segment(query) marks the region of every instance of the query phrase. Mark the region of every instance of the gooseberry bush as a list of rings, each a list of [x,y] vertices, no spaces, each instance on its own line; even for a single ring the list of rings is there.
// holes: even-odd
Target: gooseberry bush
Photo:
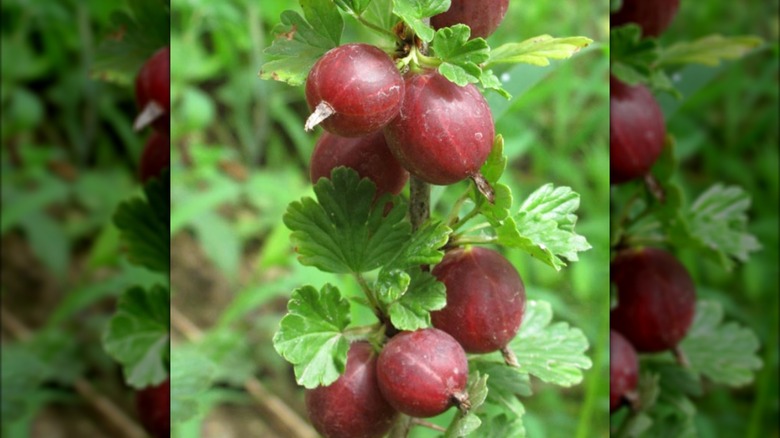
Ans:
[[[550,59],[566,59],[591,42],[588,38],[540,36],[491,48],[486,39],[499,25],[507,9],[508,1],[474,2],[440,0],[301,0],[302,15],[292,10],[283,12],[260,77],[304,87],[310,115],[301,129],[322,132],[314,147],[310,171],[314,195],[291,203],[283,217],[300,263],[328,273],[351,275],[363,294],[353,297],[332,284],[302,285],[294,290],[273,341],[275,350],[292,365],[297,383],[305,388],[308,417],[318,432],[327,437],[406,437],[413,426],[428,426],[449,436],[524,436],[522,395],[531,395],[530,376],[566,387],[581,382],[583,369],[591,367],[585,334],[565,323],[553,323],[550,303],[526,299],[526,289],[517,269],[497,248],[521,250],[558,271],[578,258],[578,253],[591,247],[575,230],[580,196],[570,188],[547,184],[518,200],[500,180],[507,162],[484,92],[511,98],[496,72],[508,64],[523,63],[546,66]],[[432,208],[431,184],[462,192],[449,208]],[[369,28],[378,38],[369,42],[341,43],[345,25]],[[368,308],[374,319],[366,325],[352,322],[353,306]],[[446,428],[422,420],[455,410]]]
[[[676,84],[688,72],[683,68],[689,64],[717,65],[724,59],[736,59],[761,43],[757,38],[710,35],[691,42],[677,42],[665,47],[658,38],[674,21],[680,5],[678,1],[648,2],[627,0],[612,2],[610,126],[612,247],[611,277],[613,296],[611,315],[610,404],[613,435],[627,437],[697,436],[695,398],[706,396],[709,384],[740,387],[751,383],[762,362],[757,355],[759,340],[750,329],[725,320],[721,302],[701,298],[697,290],[701,289],[678,254],[690,250],[723,271],[733,271],[737,264],[747,262],[751,254],[762,247],[747,229],[751,195],[739,187],[717,182],[689,203],[681,181],[674,134],[666,130],[666,120],[671,114],[660,106],[658,96],[663,93],[681,99],[685,97]]]
[[[132,124],[137,134],[147,136],[136,170],[138,181],[143,187],[142,194],[122,202],[114,211],[113,221],[120,234],[125,256],[130,263],[159,274],[159,281],[152,285],[133,285],[125,290],[119,298],[117,309],[109,322],[103,335],[103,347],[123,368],[126,384],[136,390],[136,412],[138,420],[150,436],[157,438],[170,436],[170,378],[169,305],[170,239],[169,229],[170,207],[170,145],[169,134],[170,54],[168,43],[170,8],[168,2],[156,0],[138,0],[130,2],[130,12],[116,12],[114,21],[118,34],[115,38],[106,40],[98,52],[98,70],[105,78],[121,78],[129,72],[136,72],[134,77],[118,81],[123,84],[128,83],[133,87],[138,112]]]

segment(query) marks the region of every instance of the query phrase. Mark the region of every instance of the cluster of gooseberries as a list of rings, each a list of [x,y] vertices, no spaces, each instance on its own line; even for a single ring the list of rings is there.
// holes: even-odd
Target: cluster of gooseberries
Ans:
[[[661,154],[666,138],[666,126],[660,106],[649,89],[642,84],[628,85],[614,77],[610,77],[610,178],[612,183],[618,184],[645,177]],[[679,8],[679,0],[667,0],[651,2],[639,0],[624,0],[620,9],[611,15],[611,27],[620,26],[630,23],[638,24],[644,37],[658,37],[671,23]]]
[[[325,130],[317,142],[311,158],[310,175],[312,183],[331,176],[332,169],[343,165],[376,183],[376,196],[401,193],[410,175],[432,185],[450,185],[468,178],[476,179],[491,150],[495,134],[492,115],[486,100],[474,85],[459,86],[435,71],[415,67],[402,74],[390,54],[365,43],[344,44],[325,53],[312,67],[305,84],[306,98],[312,113],[306,122],[307,131],[319,125]],[[446,286],[446,307],[431,313],[432,327],[411,331],[388,330],[380,346],[361,340],[350,343],[344,372],[334,383],[305,391],[308,416],[318,432],[329,438],[382,437],[391,429],[399,413],[418,418],[434,417],[455,406],[466,412],[470,406],[466,388],[469,368],[466,354],[501,351],[510,358],[507,346],[520,329],[526,301],[524,284],[514,266],[496,250],[470,246],[450,248],[430,273]],[[450,10],[430,20],[435,29],[459,23],[470,25],[473,37],[487,37],[498,27],[506,11],[508,0],[499,0],[496,8],[477,7],[477,3],[453,0]]]
[[[688,331],[693,320],[696,300],[695,286],[685,267],[670,253],[660,248],[643,247],[621,249],[611,264],[611,280],[617,292],[617,305],[610,313],[610,410],[614,412],[626,403],[636,406],[639,368],[638,353],[654,353],[671,350],[677,354],[679,360],[684,360],[677,347]],[[651,91],[643,85],[630,86],[611,76],[610,81],[610,151],[611,183],[620,184],[647,176],[660,155],[666,141],[666,129],[663,114]],[[677,12],[679,0],[648,2],[637,0],[624,0],[621,9],[612,15],[611,26],[618,26],[629,23],[638,24],[644,37],[656,37],[668,27]]]
[[[139,165],[139,179],[144,184],[150,179],[159,177],[170,164],[169,116],[170,112],[170,56],[169,47],[163,47],[155,52],[144,64],[136,77],[135,86],[136,102],[140,112],[135,121],[135,129],[142,129],[148,125],[153,128],[142,152]],[[151,436],[157,438],[170,436],[170,380],[167,379],[158,385],[144,388],[136,393],[136,407],[141,423]]]
[[[170,124],[170,48],[166,46],[156,51],[144,64],[136,77],[135,86],[136,103],[140,111],[134,122],[134,129],[140,130],[147,126],[151,126],[153,130],[146,143],[141,155],[139,167],[139,177],[142,183],[161,174],[164,169],[170,167],[170,142],[169,138]]]

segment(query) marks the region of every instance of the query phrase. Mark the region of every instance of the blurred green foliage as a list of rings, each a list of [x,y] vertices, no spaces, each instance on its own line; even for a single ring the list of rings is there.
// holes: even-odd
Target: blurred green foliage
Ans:
[[[779,29],[778,3],[774,2],[758,3],[750,7],[728,2],[681,2],[679,14],[670,28],[661,38],[662,45],[716,33],[726,36],[756,35],[764,39],[765,45],[741,60],[726,63],[717,68],[698,67],[682,70],[681,76],[707,85],[693,92],[683,88],[684,99],[681,103],[662,98],[662,105],[668,118],[668,130],[676,139],[681,168],[679,180],[688,198],[693,199],[717,181],[743,187],[752,197],[749,231],[761,242],[763,249],[753,254],[749,262],[727,273],[718,265],[690,252],[679,254],[697,283],[699,297],[716,299],[723,304],[727,319],[735,320],[757,332],[762,345],[760,352],[764,365],[754,384],[738,390],[711,388],[707,396],[697,400],[697,429],[702,437],[729,436],[778,436],[777,418],[780,407],[778,399],[778,315],[780,288],[778,282],[778,210],[780,166],[778,121]]]
[[[255,360],[266,383],[298,409],[302,409],[302,392],[290,378],[288,366],[273,352],[269,341],[282,314],[274,298],[287,298],[295,286],[333,282],[343,291],[355,291],[355,284],[296,263],[286,227],[280,221],[287,204],[311,192],[307,166],[317,136],[303,132],[303,122],[308,114],[302,89],[257,78],[279,14],[295,4],[275,2],[173,0],[172,5],[172,202],[171,227],[174,243],[182,236],[195,236],[202,251],[228,284],[231,295],[226,310],[212,308],[214,330],[238,325],[251,340],[252,351],[244,360]],[[504,179],[520,199],[547,182],[570,186],[582,196],[577,229],[594,247],[560,273],[518,252],[507,253],[525,280],[529,298],[551,301],[556,317],[582,329],[589,339],[594,366],[587,371],[583,383],[565,391],[534,381],[534,396],[523,400],[527,408],[526,425],[530,437],[608,436],[608,263],[609,259],[608,105],[607,2],[567,2],[565,7],[541,2],[512,2],[504,23],[490,39],[493,45],[540,35],[564,36],[583,35],[596,42],[573,58],[546,68],[522,66],[496,73],[508,75],[515,98],[508,103],[496,95],[489,97],[496,119],[497,131],[505,136],[510,165]],[[464,187],[433,189],[434,207],[445,214]],[[348,17],[344,41],[378,42],[377,37],[360,29]],[[197,436],[206,412],[177,428],[179,436]],[[232,392],[216,389],[209,392],[208,405],[236,400]],[[173,283],[173,303],[183,305],[200,291],[179,289]],[[352,320],[358,323],[372,318],[356,310]]]
[[[109,392],[119,410],[132,418],[135,414],[129,399],[130,393],[116,363],[104,352],[100,336],[118,295],[131,285],[147,285],[165,280],[159,275],[131,265],[123,258],[119,234],[111,220],[118,203],[138,191],[137,164],[146,134],[133,132],[132,123],[136,110],[131,83],[106,83],[94,70],[99,44],[116,33],[111,14],[128,8],[126,2],[78,1],[8,1],[2,1],[2,149],[0,159],[2,170],[2,304],[4,312],[3,361],[3,436],[30,436],[30,430],[44,423],[72,434],[93,436],[101,431],[84,407],[84,401],[71,385],[87,373],[102,393]],[[6,314],[20,322],[28,331],[8,330]],[[5,417],[7,404],[13,405],[18,422],[11,422]],[[24,373],[23,380],[5,371],[8,364]],[[41,408],[54,402],[60,407],[60,415]],[[92,429],[76,431],[85,421]]]

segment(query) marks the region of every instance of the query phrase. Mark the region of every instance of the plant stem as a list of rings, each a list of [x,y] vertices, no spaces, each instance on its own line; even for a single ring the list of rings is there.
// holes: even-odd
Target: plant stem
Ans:
[[[479,212],[477,207],[476,207],[470,211],[462,218],[452,227],[453,233],[457,230],[463,225],[476,216]],[[490,226],[488,223],[484,223],[463,232],[466,233],[482,228]]]
[[[463,223],[463,220],[459,220],[458,215],[463,205],[468,198],[469,190],[466,190],[459,198],[454,205],[450,213],[447,218],[446,223],[453,231]]]
[[[410,179],[410,218],[413,231],[417,231],[430,216],[430,185],[427,183],[413,176]]]
[[[412,418],[412,425],[415,426],[420,426],[424,427],[440,432],[446,432],[445,428],[436,424],[429,422],[419,418]]]
[[[380,319],[382,319],[381,315],[384,309],[381,306],[373,291],[368,284],[364,277],[359,273],[355,273],[355,277],[366,297],[374,309]]]

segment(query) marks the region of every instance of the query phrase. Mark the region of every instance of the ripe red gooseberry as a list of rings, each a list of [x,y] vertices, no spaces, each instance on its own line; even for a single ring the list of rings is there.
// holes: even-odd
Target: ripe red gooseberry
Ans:
[[[512,340],[519,330],[523,316],[526,300],[524,285],[514,266],[498,252],[483,247],[467,247],[448,251],[440,263],[433,268],[432,274],[446,286],[447,304],[443,309],[430,313],[433,325],[454,337],[468,353],[486,353],[503,349]]]
[[[611,264],[611,279],[617,290],[617,305],[611,312],[610,327],[619,332],[640,352],[659,352],[675,348],[686,334],[693,320],[696,300],[694,283],[684,266],[671,254],[663,250],[655,248],[624,249]]]
[[[465,391],[468,375],[468,362],[464,351],[458,342],[448,334],[435,328],[427,328],[414,331],[401,332],[390,339],[381,352],[377,364],[377,375],[380,390],[385,398],[396,410],[414,417],[431,417],[439,414],[456,404],[462,409],[468,409],[468,398]]]
[[[383,128],[398,112],[404,97],[404,82],[393,60],[384,52],[378,48],[367,44],[358,43],[339,46],[325,53],[313,66],[306,80],[305,93],[309,107],[313,112],[305,124],[305,128],[308,132],[320,123],[327,132],[346,137],[363,136]]]
[[[388,145],[398,161],[415,177],[432,184],[449,185],[470,177],[475,177],[491,151],[495,134],[491,111],[486,101],[474,85],[458,86],[434,70],[423,74],[411,74],[406,79],[406,95],[398,115],[384,129]]]
[[[377,356],[368,342],[358,341],[350,345],[344,373],[332,385],[306,390],[305,401],[309,418],[317,431],[327,438],[380,438],[388,432],[397,416],[397,412],[382,396],[378,387],[376,371]]]

